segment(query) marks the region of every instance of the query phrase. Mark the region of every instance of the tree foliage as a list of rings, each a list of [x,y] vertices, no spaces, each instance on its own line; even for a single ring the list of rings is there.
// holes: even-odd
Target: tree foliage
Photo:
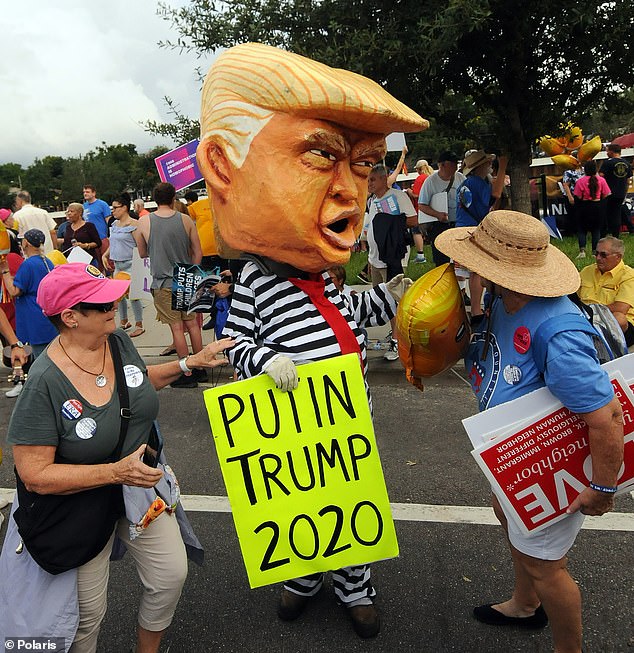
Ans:
[[[634,22],[634,4],[627,0],[604,2],[581,0],[553,4],[551,0],[512,3],[507,0],[449,0],[443,3],[426,3],[415,0],[281,0],[190,0],[189,5],[176,9],[160,2],[159,13],[173,24],[177,37],[163,45],[205,53],[248,41],[258,41],[279,46],[338,67],[346,68],[370,77],[421,114],[452,131],[455,140],[482,147],[507,151],[511,158],[511,173],[515,182],[526,180],[534,139],[555,129],[559,123],[571,120],[581,125],[593,110],[606,109],[630,87],[634,55],[630,39]],[[514,182],[513,197],[517,207],[528,208],[528,184]]]
[[[93,184],[97,189],[98,197],[109,202],[118,194],[124,191],[130,192],[134,196],[149,196],[154,185],[160,181],[154,162],[156,157],[168,151],[167,147],[158,146],[143,154],[137,153],[135,144],[108,145],[104,142],[83,156],[64,158],[57,156],[46,156],[24,169],[19,164],[9,163],[0,165],[0,206],[11,208],[14,199],[9,190],[22,188],[30,192],[34,203],[49,208],[60,208],[73,201],[83,201],[82,189],[85,184]]]

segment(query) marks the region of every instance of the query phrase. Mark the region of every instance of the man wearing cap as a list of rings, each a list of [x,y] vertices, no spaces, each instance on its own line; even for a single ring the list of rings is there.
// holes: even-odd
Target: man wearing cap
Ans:
[[[453,152],[446,151],[440,154],[438,162],[438,170],[427,178],[423,183],[418,200],[418,208],[427,217],[421,218],[419,213],[419,223],[425,224],[428,236],[431,242],[433,259],[436,266],[449,262],[449,258],[445,256],[436,248],[435,241],[439,234],[454,226],[456,221],[456,191],[465,178],[463,174],[457,171],[458,163],[458,156]]]
[[[601,165],[599,174],[604,177],[612,193],[606,198],[606,215],[607,225],[602,230],[602,236],[609,232],[614,237],[619,237],[621,226],[621,211],[627,192],[629,181],[633,174],[631,165],[625,160],[621,158],[621,146],[616,143],[611,143],[606,148],[607,159]]]
[[[550,621],[556,652],[581,653],[581,599],[579,589],[567,570],[567,553],[573,543],[586,515],[602,515],[613,508],[619,468],[623,459],[623,427],[621,407],[606,373],[599,365],[587,321],[567,296],[579,287],[579,275],[573,263],[550,243],[547,229],[531,216],[511,211],[493,211],[476,227],[457,228],[438,236],[438,246],[445,254],[481,276],[492,299],[487,316],[476,321],[470,347],[464,361],[482,411],[546,386],[570,410],[580,415],[587,424],[592,462],[592,481],[572,501],[564,518],[527,537],[517,526],[511,512],[493,495],[493,507],[508,536],[515,574],[514,592],[509,600],[487,604],[474,609],[475,618],[487,624],[539,629]],[[538,328],[552,317],[561,330],[554,329],[547,337]]]
[[[359,356],[365,373],[366,353],[362,327],[386,323],[395,314],[396,302],[406,285],[401,276],[347,300],[335,287],[326,269],[349,260],[350,250],[361,230],[369,170],[385,156],[385,136],[392,131],[421,131],[428,123],[367,78],[261,44],[244,44],[225,51],[212,66],[203,87],[200,145],[197,152],[198,165],[206,180],[220,253],[233,259],[241,251],[248,260],[236,282],[225,334],[235,336],[236,348],[230,359],[242,380],[266,372],[284,392],[297,388],[298,378],[296,365],[353,352]],[[333,584],[338,599],[346,608],[359,637],[374,637],[380,630],[380,621],[372,600],[375,595],[368,564],[333,571]],[[283,620],[295,620],[322,585],[322,573],[285,582],[277,613]]]
[[[21,237],[30,229],[39,229],[45,236],[45,241],[43,247],[43,253],[47,254],[55,248],[57,226],[51,215],[44,210],[31,204],[31,196],[28,191],[22,190],[16,196],[15,202],[16,210],[13,216],[13,228],[18,230],[18,236]]]
[[[14,278],[10,272],[8,264],[5,260],[0,267],[9,294],[15,297],[16,321],[16,332],[19,340],[31,344],[34,357],[37,357],[57,334],[57,330],[43,314],[36,300],[38,288],[41,281],[55,266],[42,252],[45,241],[45,234],[37,229],[31,229],[25,233],[22,243],[22,249],[25,257]]]

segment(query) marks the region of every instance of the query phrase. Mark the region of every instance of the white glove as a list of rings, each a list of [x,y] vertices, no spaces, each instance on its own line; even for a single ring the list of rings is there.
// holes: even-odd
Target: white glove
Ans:
[[[401,299],[407,290],[411,287],[413,283],[412,279],[406,277],[402,274],[399,274],[386,283],[386,289],[398,304]]]
[[[285,392],[296,389],[298,385],[298,379],[297,368],[291,359],[285,356],[280,356],[267,366],[264,371],[272,378],[277,388]]]

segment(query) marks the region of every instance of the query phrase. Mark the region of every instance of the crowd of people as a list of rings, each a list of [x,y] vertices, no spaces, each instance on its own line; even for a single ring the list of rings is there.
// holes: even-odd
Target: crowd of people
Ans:
[[[0,633],[13,636],[16,626],[50,628],[72,642],[72,653],[94,653],[105,612],[110,558],[129,550],[142,583],[135,653],[156,653],[173,616],[187,575],[187,557],[199,562],[201,547],[179,503],[179,486],[161,450],[157,391],[167,386],[192,389],[228,357],[240,380],[266,373],[281,392],[292,392],[299,384],[298,365],[346,354],[358,356],[370,408],[365,327],[389,324],[412,281],[402,275],[409,228],[421,262],[423,230],[430,242],[435,265],[453,261],[469,284],[474,335],[464,361],[481,411],[545,387],[588,424],[592,479],[571,503],[563,519],[528,538],[496,495],[491,501],[508,539],[516,582],[509,600],[476,606],[473,617],[485,624],[539,629],[550,623],[556,652],[581,652],[581,598],[567,567],[567,556],[586,515],[601,515],[612,509],[623,455],[623,414],[607,374],[599,365],[587,320],[567,295],[607,304],[629,342],[633,342],[634,275],[623,263],[622,241],[613,236],[592,241],[597,263],[580,276],[574,263],[550,243],[547,227],[531,216],[504,208],[507,160],[476,149],[459,156],[443,151],[435,172],[421,159],[414,188],[410,193],[394,188],[395,175],[383,166],[386,133],[422,130],[428,123],[377,85],[351,72],[341,81],[341,71],[268,46],[247,43],[222,53],[205,81],[198,162],[209,192],[208,201],[190,195],[177,205],[174,186],[162,182],[153,190],[158,209],[150,214],[138,203],[132,217],[130,197],[123,192],[108,207],[87,184],[83,204],[70,204],[63,232],[21,192],[16,212],[5,222],[21,236],[22,263],[7,259],[0,267],[6,288],[15,301],[15,329],[0,311],[0,332],[7,339],[15,367],[25,364],[27,339],[34,358],[7,429],[15,466],[17,491],[0,559]],[[232,297],[222,337],[203,347],[200,320],[171,306],[171,286],[175,262],[220,267],[226,279],[215,286],[218,297]],[[143,334],[143,313],[132,300],[135,325],[128,320],[126,296],[133,249],[150,258],[153,300],[158,320],[169,327],[176,360],[147,366],[131,339]],[[360,638],[376,637],[382,628],[370,564],[358,564],[332,570],[334,592]],[[324,583],[322,572],[285,581],[276,611],[283,621],[297,620]],[[355,293],[346,289],[342,270],[362,224],[364,208],[371,288]],[[610,182],[589,168],[571,192],[575,202],[602,202]],[[562,316],[567,326],[540,343],[541,359],[530,345],[543,321]],[[65,253],[78,246],[91,261],[54,265],[50,257],[56,246]],[[235,271],[222,253],[242,252],[243,266]],[[392,339],[388,361],[399,357]]]

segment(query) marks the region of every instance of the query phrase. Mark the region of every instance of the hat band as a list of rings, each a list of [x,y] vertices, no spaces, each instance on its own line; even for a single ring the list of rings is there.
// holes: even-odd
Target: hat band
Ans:
[[[486,161],[488,161],[488,156],[486,155],[482,157],[474,163],[475,164],[469,165],[467,163],[466,167],[472,170],[476,168],[480,165]]]
[[[548,247],[548,243],[535,247],[515,243],[511,243],[500,239],[496,235],[491,233],[483,222],[472,233],[469,240],[479,249],[497,261],[505,260],[511,263],[531,263],[538,264],[546,255]],[[517,257],[524,255],[523,260],[517,260]]]

